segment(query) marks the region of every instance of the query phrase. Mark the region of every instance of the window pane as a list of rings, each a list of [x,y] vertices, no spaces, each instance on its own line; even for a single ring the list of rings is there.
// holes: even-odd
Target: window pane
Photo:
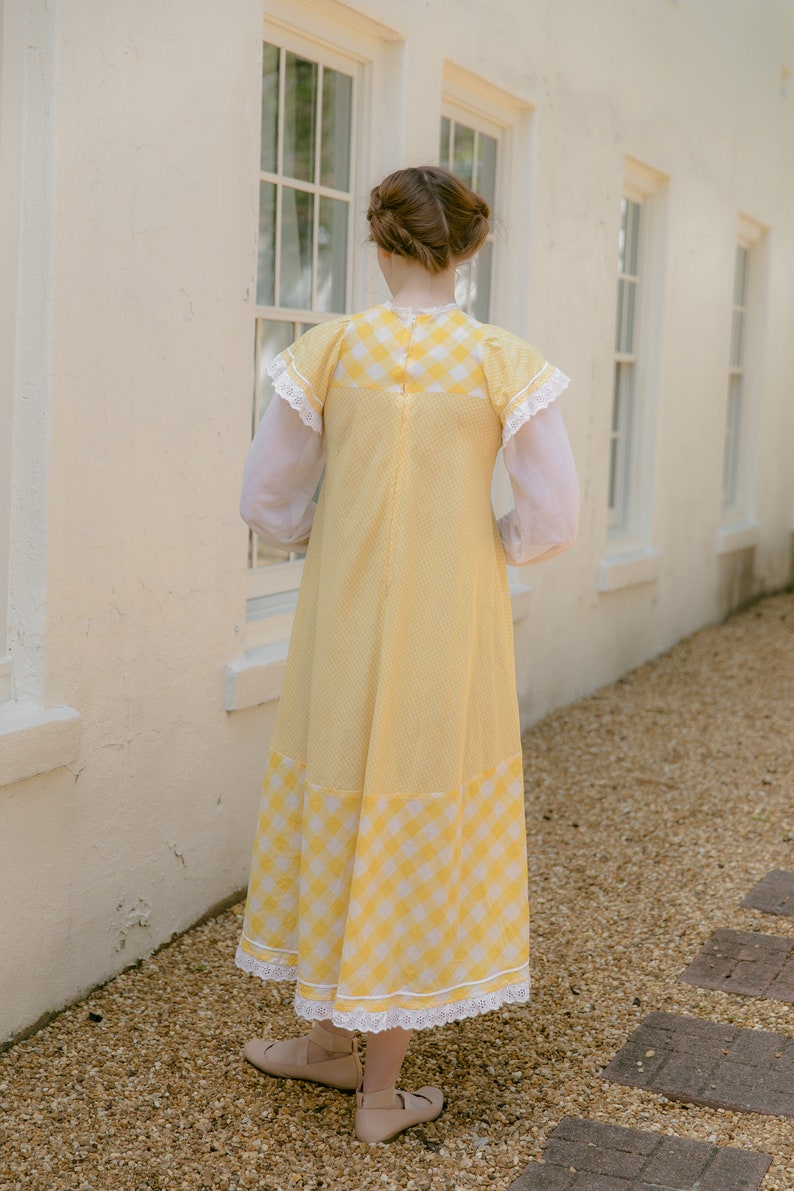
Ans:
[[[723,475],[723,500],[726,507],[736,505],[739,497],[739,450],[741,426],[742,378],[738,376],[731,376],[729,384]]]
[[[486,242],[476,257],[474,276],[474,289],[472,305],[472,312],[476,318],[482,322],[487,322],[489,318],[492,274],[493,246],[491,242]]]
[[[454,173],[469,185],[472,185],[474,158],[474,130],[464,125],[456,123],[454,129],[453,162],[452,169]]]
[[[440,150],[439,157],[441,166],[449,168],[450,162],[450,119],[442,116],[440,130]]]
[[[308,181],[314,181],[314,162],[315,150],[318,65],[287,52],[285,60],[284,145],[283,172],[285,176]]]
[[[616,366],[613,399],[610,454],[609,493],[609,508],[612,513],[611,523],[613,527],[625,528],[630,479],[629,470],[632,423],[632,391],[634,371],[634,364],[618,362]]]
[[[636,292],[636,281],[620,278],[618,282],[618,295],[616,345],[616,351],[632,354],[634,350],[634,327]]]
[[[318,235],[318,256],[317,307],[320,311],[343,313],[346,305],[347,243],[349,204],[343,201],[322,197],[320,201]]]
[[[321,151],[321,184],[340,190],[348,190],[350,182],[351,119],[352,113],[352,77],[325,67],[323,74],[322,130]]]
[[[268,182],[260,182],[259,236],[258,241],[257,288],[257,305],[273,305],[275,300],[274,292],[275,282],[275,237],[276,185]]]
[[[734,295],[733,299],[734,305],[741,306],[746,306],[746,289],[748,254],[748,250],[741,246],[737,246],[735,264],[734,287]]]
[[[267,366],[277,355],[291,344],[294,338],[294,325],[290,322],[282,322],[257,318],[255,336],[255,388],[253,414],[254,423],[253,430],[255,432],[273,394],[273,384],[267,372]]]
[[[496,175],[497,143],[496,139],[480,132],[478,136],[477,169],[476,186],[477,190],[486,200],[493,209],[495,203],[496,187]]]
[[[621,218],[619,234],[618,257],[618,272],[636,277],[638,266],[638,255],[640,212],[640,205],[623,197],[621,201]]]
[[[731,367],[740,368],[743,362],[744,326],[744,322],[745,316],[743,310],[734,310],[732,317],[731,358]]]
[[[279,90],[279,68],[280,50],[276,47],[265,42],[263,57],[262,91],[261,104],[261,137],[260,170],[275,173],[277,169],[278,94]]]
[[[282,193],[282,212],[279,304],[286,308],[310,309],[312,294],[312,255],[313,195],[284,186]]]

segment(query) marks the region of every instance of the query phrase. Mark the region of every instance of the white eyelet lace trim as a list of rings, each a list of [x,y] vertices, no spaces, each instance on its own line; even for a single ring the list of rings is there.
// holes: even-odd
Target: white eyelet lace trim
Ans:
[[[360,1010],[345,1013],[334,1011],[333,1006],[305,999],[295,994],[295,1013],[308,1020],[330,1019],[334,1025],[364,1033],[376,1033],[397,1027],[408,1029],[425,1029],[441,1026],[496,1010],[507,1004],[526,1003],[530,998],[529,982],[507,987],[451,1004],[416,1010],[395,1008],[379,1012]]]
[[[363,1009],[345,1013],[334,1011],[333,1005],[304,998],[295,993],[295,1012],[306,1020],[331,1020],[335,1025],[364,1033],[375,1033],[396,1027],[411,1029],[431,1028],[496,1010],[508,1004],[527,1003],[530,999],[529,980],[450,1004],[415,1010],[396,1008],[374,1013]],[[297,967],[261,961],[238,948],[235,958],[236,966],[264,980],[293,981],[297,979]]]
[[[257,959],[246,952],[239,946],[236,951],[235,962],[237,967],[264,980],[297,980],[297,966],[285,965],[265,962]]]
[[[319,433],[323,430],[322,416],[314,408],[309,401],[306,391],[296,382],[292,378],[287,370],[290,360],[287,352],[282,352],[267,365],[267,371],[273,382],[274,388],[278,396],[287,401],[290,406],[297,411],[305,425]]]
[[[563,392],[570,382],[569,378],[556,367],[551,375],[545,380],[541,386],[512,409],[504,423],[502,439],[503,445],[515,434],[518,429],[540,411],[548,406]],[[513,400],[517,400],[521,395],[522,389]]]

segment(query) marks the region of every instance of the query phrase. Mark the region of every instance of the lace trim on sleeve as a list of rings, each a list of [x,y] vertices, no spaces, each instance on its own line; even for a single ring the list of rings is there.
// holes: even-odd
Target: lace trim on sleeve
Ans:
[[[569,378],[556,367],[549,377],[536,389],[523,400],[519,400],[525,390],[521,390],[512,401],[516,402],[505,420],[502,437],[503,445],[515,434],[518,429],[536,414],[551,404],[566,388],[570,382]]]
[[[287,352],[282,352],[267,365],[267,371],[273,382],[274,388],[278,396],[286,401],[297,412],[305,425],[318,433],[322,433],[323,429],[322,416],[312,405],[306,392],[293,378],[287,370],[291,361]]]

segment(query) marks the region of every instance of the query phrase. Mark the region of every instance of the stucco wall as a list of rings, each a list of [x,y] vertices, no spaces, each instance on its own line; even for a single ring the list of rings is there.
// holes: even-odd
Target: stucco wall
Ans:
[[[205,0],[138,6],[107,0],[68,4],[34,0],[28,5],[27,112],[15,405],[11,640],[17,696],[24,708],[70,708],[68,763],[0,789],[0,1040],[135,960],[244,885],[262,766],[275,703],[225,711],[225,669],[243,656],[247,535],[237,513],[238,480],[250,430],[262,7],[254,0]],[[369,182],[390,167],[434,156],[445,60],[512,95],[518,106],[505,287],[499,301],[513,327],[534,341],[575,380],[563,405],[583,480],[580,542],[567,556],[518,576],[531,587],[516,625],[517,671],[524,723],[616,677],[742,599],[789,582],[794,494],[794,404],[791,400],[794,221],[790,207],[794,97],[782,71],[794,52],[794,19],[783,0],[750,6],[741,0],[558,0],[548,3],[505,0],[487,12],[473,0],[361,0],[355,7],[274,0],[267,12],[308,32],[379,45],[370,76]],[[596,575],[606,547],[607,438],[612,388],[616,248],[620,194],[626,155],[666,175],[660,256],[652,538],[661,555],[658,579],[600,593]],[[740,211],[766,226],[764,316],[758,339],[757,546],[731,555],[717,555],[733,248]],[[361,264],[357,292],[365,300],[371,269]],[[36,729],[22,750],[35,769]]]

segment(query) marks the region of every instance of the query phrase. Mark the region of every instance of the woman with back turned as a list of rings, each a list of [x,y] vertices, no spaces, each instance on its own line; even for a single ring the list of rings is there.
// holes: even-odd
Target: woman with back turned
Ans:
[[[555,404],[568,379],[529,344],[506,331],[477,322],[454,303],[455,268],[480,249],[489,231],[489,205],[444,168],[399,169],[371,191],[368,221],[391,302],[314,326],[269,365],[275,392],[246,459],[241,509],[257,535],[307,555],[266,775],[238,965],[264,979],[296,980],[295,1012],[313,1024],[304,1037],[275,1042],[252,1039],[243,1051],[250,1063],[272,1076],[304,1079],[356,1093],[356,1134],[363,1142],[379,1142],[441,1114],[444,1094],[431,1086],[409,1094],[395,1088],[412,1033],[529,999],[528,901],[521,745],[515,684],[511,608],[505,567],[551,559],[574,542],[578,509],[577,479],[563,422]],[[496,522],[491,508],[491,474],[501,445],[516,507]],[[356,1034],[367,1034],[366,1069],[362,1071]],[[317,507],[312,500],[324,465],[324,479]]]

